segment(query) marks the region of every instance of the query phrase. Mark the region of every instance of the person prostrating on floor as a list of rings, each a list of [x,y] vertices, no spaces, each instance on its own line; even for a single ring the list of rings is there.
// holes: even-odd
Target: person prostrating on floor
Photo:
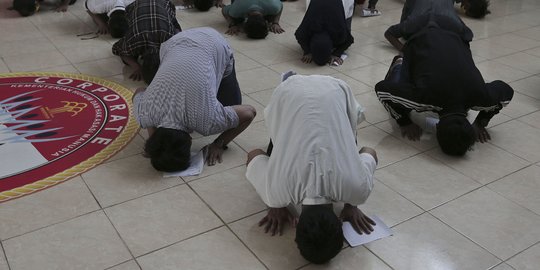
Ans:
[[[125,10],[125,7],[136,0],[86,0],[85,5],[87,12],[91,17],[98,27],[98,34],[105,34],[110,33],[113,38],[120,38],[124,35],[128,28],[128,23]]]
[[[384,34],[386,38],[398,51],[402,51],[403,44],[400,40],[400,38],[406,40],[408,39],[421,29],[423,25],[418,26],[417,24],[425,23],[421,20],[416,19],[421,16],[435,15],[446,18],[447,27],[451,27],[452,31],[461,36],[462,39],[466,42],[472,41],[473,37],[473,33],[465,24],[458,15],[454,7],[453,1],[449,0],[407,0],[403,6],[401,18],[399,23],[389,27]]]
[[[159,65],[159,53],[160,45],[174,35],[182,30],[176,18],[176,10],[174,5],[168,0],[137,0],[126,7],[126,15],[129,27],[124,36],[112,46],[112,50],[113,54],[120,56],[123,62],[134,70],[130,77],[132,80],[143,80],[149,84]]]
[[[247,36],[248,37],[254,39],[264,39],[267,35],[269,31],[274,33],[279,34],[284,32],[279,23],[280,17],[282,12],[283,6],[280,0],[233,0],[230,5],[223,6],[222,13],[229,24],[229,27],[225,34],[231,35],[235,35],[239,33],[243,24],[243,29]],[[217,3],[218,6],[222,6],[222,0]]]
[[[418,140],[422,132],[421,128],[410,120],[409,114],[412,109],[419,112],[428,111],[436,112],[439,116],[439,121],[436,127],[436,134],[438,142],[443,152],[450,155],[461,156],[477,141],[484,143],[491,138],[486,128],[491,118],[510,102],[513,96],[513,89],[506,83],[498,80],[486,84],[481,74],[475,65],[468,42],[464,37],[461,27],[447,16],[428,13],[407,21],[403,28],[406,35],[410,37],[403,47],[403,58],[396,56],[386,78],[375,86],[375,91],[379,99],[399,125],[403,136],[413,140]],[[466,119],[469,109],[480,111],[472,124]]]
[[[347,1],[350,5],[344,9],[343,0],[311,0],[308,8],[301,23],[295,33],[295,36],[303,51],[302,62],[307,63],[315,62],[318,65],[324,65],[328,63],[332,63],[340,66],[343,62],[341,56],[350,46],[354,41],[351,30],[352,11],[349,15],[350,17],[346,18],[345,10],[351,10],[355,2]]]
[[[151,159],[151,163],[156,170],[169,172],[185,170],[190,164],[190,151],[192,139],[190,134],[194,131],[206,136],[214,134],[221,134],[207,146],[207,165],[213,165],[222,161],[222,155],[227,145],[251,123],[257,113],[251,105],[241,105],[241,94],[235,72],[233,53],[225,38],[213,29],[204,27],[191,29],[177,34],[162,44],[160,54],[161,64],[154,78],[148,87],[138,89],[133,98],[133,113],[140,126],[148,130],[149,137],[145,145],[145,154]]]
[[[343,244],[342,221],[349,221],[358,233],[370,233],[375,223],[356,207],[365,202],[373,187],[373,176],[377,163],[377,156],[375,150],[364,146],[359,152],[356,143],[356,124],[363,120],[362,109],[355,99],[349,86],[343,81],[327,76],[316,75],[308,76],[293,75],[276,88],[269,103],[264,112],[266,125],[271,139],[271,144],[266,152],[261,149],[251,150],[248,155],[246,176],[269,209],[266,216],[259,222],[259,226],[264,226],[266,231],[273,235],[280,234],[287,223],[296,227],[296,242],[301,255],[309,261],[318,264],[326,262],[338,254]],[[298,221],[287,209],[288,204],[303,204],[303,209]],[[333,213],[332,203],[336,201],[345,202],[340,218]]]

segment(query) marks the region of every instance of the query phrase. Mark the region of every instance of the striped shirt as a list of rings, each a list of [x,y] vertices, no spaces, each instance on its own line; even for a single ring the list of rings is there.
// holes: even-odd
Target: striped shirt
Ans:
[[[112,48],[113,55],[130,56],[136,58],[147,53],[159,53],[160,45],[174,35],[178,31],[182,31],[176,17],[176,10],[174,5],[168,0],[137,0],[126,7],[126,17],[130,26],[124,37],[115,43]]]
[[[134,98],[134,114],[142,128],[155,127],[161,127],[181,130],[190,133],[195,131],[203,135],[217,134],[238,126],[239,121],[238,116],[231,106],[224,107],[217,99],[217,91],[222,78],[231,74],[234,61],[232,51],[227,42],[219,33],[211,28],[204,27],[191,29],[177,34],[162,44],[160,54],[161,64],[152,82],[145,91],[137,94]]]

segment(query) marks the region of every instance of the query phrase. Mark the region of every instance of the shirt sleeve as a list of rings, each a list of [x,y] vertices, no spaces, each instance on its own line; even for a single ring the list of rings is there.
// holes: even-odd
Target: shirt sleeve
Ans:
[[[143,102],[145,92],[141,92],[136,94],[133,98],[133,114],[135,118],[141,127],[142,128],[155,127],[155,126],[152,122],[150,117],[149,112],[144,111],[141,109],[142,105],[142,100]]]
[[[339,201],[353,205],[358,205],[362,204],[366,201],[370,194],[373,187],[373,177],[377,164],[374,158],[371,154],[365,153],[359,154],[360,160],[360,164],[357,175],[362,177],[365,179],[355,179],[345,186],[347,188],[341,191],[341,198],[338,198]]]
[[[513,96],[514,91],[509,85],[502,81],[498,80],[490,83],[486,83],[485,92],[484,96],[481,101],[481,103],[474,106],[470,109],[480,111],[480,112],[477,118],[486,127],[490,120],[495,114],[496,116],[502,108],[509,104]]]
[[[348,31],[346,40],[342,43],[336,45],[335,47],[336,47],[333,53],[332,54],[339,57],[354,43],[354,39],[352,35]]]
[[[390,114],[393,119],[395,119],[400,126],[405,126],[411,124],[412,122],[409,116],[410,111],[414,109],[418,111],[428,111],[432,106],[425,104],[421,104],[417,102],[418,98],[418,91],[414,91],[413,85],[408,83],[397,83],[386,81],[382,81],[376,84],[375,89],[378,98],[385,108]]]
[[[268,174],[269,160],[270,157],[265,155],[259,155],[252,159],[250,163],[248,164],[246,173],[246,177],[251,184],[259,195],[263,202],[268,206],[273,208],[277,208],[286,207],[288,204],[288,202],[279,202],[279,200],[273,198],[270,193],[267,177]]]
[[[224,7],[223,6],[224,12],[224,13],[233,18],[244,18],[245,12],[244,10],[241,10],[240,5],[237,1],[235,5],[235,3],[231,3],[231,4]]]
[[[202,135],[208,136],[209,135],[221,133],[227,130],[237,127],[239,123],[239,119],[238,116],[232,107],[233,106],[228,106],[224,107],[220,102],[216,100],[216,104],[214,110],[210,112],[210,116],[208,120],[208,127],[206,128],[203,127],[203,131]]]
[[[310,44],[311,34],[308,30],[305,24],[300,24],[300,25],[296,31],[295,34],[296,39],[303,51],[304,55],[309,54],[310,52]]]

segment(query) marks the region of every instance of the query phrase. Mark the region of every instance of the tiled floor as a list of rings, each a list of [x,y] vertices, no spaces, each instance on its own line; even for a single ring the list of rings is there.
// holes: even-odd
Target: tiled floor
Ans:
[[[0,270],[41,269],[108,269],[123,270],[146,269],[439,269],[466,269],[527,270],[540,269],[540,0],[491,0],[491,14],[483,20],[463,19],[476,32],[471,47],[476,61],[486,80],[503,79],[517,90],[513,102],[493,119],[490,129],[493,141],[476,147],[466,157],[457,159],[442,155],[432,138],[416,142],[404,141],[373,93],[373,85],[382,79],[395,52],[384,40],[382,31],[399,19],[402,0],[381,0],[378,6],[383,13],[381,17],[361,18],[356,14],[352,23],[355,40],[343,67],[319,67],[300,63],[301,52],[292,35],[303,17],[304,1],[285,3],[282,24],[287,32],[280,35],[270,34],[265,41],[248,40],[243,36],[227,38],[235,50],[238,74],[245,102],[254,105],[261,113],[278,81],[280,72],[293,69],[303,74],[330,74],[349,83],[358,99],[367,110],[367,120],[359,128],[358,143],[378,149],[380,160],[375,188],[363,209],[370,214],[378,214],[395,232],[394,236],[357,248],[346,247],[330,264],[323,266],[309,265],[299,254],[294,243],[294,231],[288,228],[283,237],[269,237],[255,224],[264,214],[265,206],[244,177],[246,150],[264,146],[268,140],[262,112],[249,128],[234,141],[225,155],[223,164],[206,168],[202,176],[186,178],[162,178],[141,154],[145,136],[143,131],[121,153],[95,169],[48,190],[0,204]],[[0,0],[0,72],[33,71],[58,71],[91,74],[119,82],[132,89],[142,84],[126,78],[130,72],[110,50],[115,40],[108,37],[82,41],[75,35],[95,30],[94,25],[84,10],[82,0],[63,14],[45,10],[27,19],[6,10],[11,0]],[[211,26],[224,33],[226,24],[216,8],[207,13],[179,11],[177,15],[184,29],[200,26]],[[198,138],[194,142],[194,147],[202,147],[213,138]]]

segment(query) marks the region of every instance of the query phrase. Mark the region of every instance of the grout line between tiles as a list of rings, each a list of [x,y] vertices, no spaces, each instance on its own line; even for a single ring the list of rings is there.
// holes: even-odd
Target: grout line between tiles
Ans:
[[[9,270],[11,269],[11,267],[9,263],[9,260],[8,260],[6,252],[3,246],[3,241],[0,241],[0,248],[2,251],[2,256],[3,256],[5,260]]]
[[[263,262],[261,258],[259,258],[255,252],[249,248],[249,247],[230,227],[228,223],[222,219],[220,215],[203,199],[203,197],[198,194],[195,189],[194,190],[188,182],[187,184],[188,186],[196,195],[208,208],[224,225],[244,246],[266,269],[270,268]],[[243,217],[242,219],[246,218],[247,217]],[[265,210],[262,211],[266,211],[266,208]]]

